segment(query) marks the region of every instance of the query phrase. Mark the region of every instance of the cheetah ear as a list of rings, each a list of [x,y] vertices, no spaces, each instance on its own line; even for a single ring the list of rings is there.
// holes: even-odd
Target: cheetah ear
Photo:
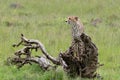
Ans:
[[[78,17],[75,17],[75,20],[78,21]]]

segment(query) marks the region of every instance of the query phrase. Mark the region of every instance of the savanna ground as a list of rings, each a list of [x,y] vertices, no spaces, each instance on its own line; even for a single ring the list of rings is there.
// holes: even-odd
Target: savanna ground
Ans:
[[[70,80],[64,72],[60,66],[56,71],[50,71],[44,72],[37,66],[39,65],[33,64],[32,66],[26,65],[19,70],[14,66],[6,66],[5,61],[9,56],[13,55],[14,52],[20,48],[14,48],[13,49],[12,44],[17,42],[20,41],[20,34],[22,33],[28,38],[37,39],[41,41],[45,46],[50,54],[55,57],[59,54],[60,51],[65,51],[70,46],[71,40],[71,36],[70,27],[65,22],[66,17],[72,15],[79,16],[85,27],[85,32],[91,37],[93,41],[97,46],[99,50],[99,61],[105,65],[101,67],[96,71],[103,77],[104,80],[120,80],[120,0],[0,0],[0,80]],[[99,20],[96,26],[96,27],[90,23],[92,19],[97,19]],[[39,55],[41,54],[40,50],[39,52],[33,52],[33,55]],[[72,80],[88,80],[90,79],[85,79],[76,78]]]

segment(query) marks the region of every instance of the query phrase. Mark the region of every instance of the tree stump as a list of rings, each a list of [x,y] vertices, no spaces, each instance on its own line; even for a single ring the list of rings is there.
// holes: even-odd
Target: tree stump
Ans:
[[[64,67],[65,71],[71,76],[73,77],[76,76],[91,78],[95,77],[96,76],[96,72],[98,65],[98,50],[94,43],[92,42],[90,37],[83,33],[79,38],[81,39],[77,40],[73,40],[72,44],[71,45],[67,51],[61,54],[63,59],[65,62],[67,66],[68,67]]]

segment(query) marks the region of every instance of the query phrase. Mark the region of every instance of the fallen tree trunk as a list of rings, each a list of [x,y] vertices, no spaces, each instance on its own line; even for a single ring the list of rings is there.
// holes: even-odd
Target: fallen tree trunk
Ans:
[[[50,67],[55,68],[57,67],[49,63],[50,60],[53,64],[63,66],[63,68],[69,75],[73,77],[78,76],[83,77],[92,78],[96,77],[96,71],[99,66],[98,59],[98,50],[94,43],[92,43],[91,38],[83,33],[79,38],[81,39],[77,40],[73,40],[73,41],[71,45],[68,50],[63,53],[60,53],[58,57],[59,58],[55,58],[49,55],[49,54],[46,50],[44,46],[40,41],[31,39],[27,39],[22,33],[21,36],[21,40],[18,44],[14,44],[13,47],[17,47],[21,45],[21,44],[25,46],[23,49],[19,50],[13,54],[15,54],[15,56],[14,57],[8,58],[8,61],[13,64],[18,66],[18,68],[20,68],[26,64],[32,64],[32,62],[39,64],[41,68],[45,70],[49,70]],[[32,51],[34,48],[37,52],[39,48],[40,49],[44,55],[44,58],[42,55],[41,57],[39,56],[35,57],[31,56]],[[23,58],[21,55],[25,55],[27,56]]]

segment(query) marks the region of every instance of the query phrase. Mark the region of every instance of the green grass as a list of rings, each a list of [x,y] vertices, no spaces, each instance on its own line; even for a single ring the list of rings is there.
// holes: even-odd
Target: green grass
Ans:
[[[9,56],[13,55],[14,52],[20,48],[14,48],[13,49],[12,44],[20,41],[20,34],[22,33],[28,38],[37,39],[41,41],[45,46],[50,54],[55,57],[59,54],[60,51],[64,51],[70,46],[71,40],[71,36],[70,27],[65,22],[66,17],[70,16],[71,15],[79,16],[85,27],[85,32],[91,37],[93,41],[97,46],[99,50],[99,61],[104,64],[104,66],[99,68],[97,72],[105,79],[103,80],[120,80],[120,27],[120,0],[0,0],[0,53],[0,80],[70,80],[66,74],[62,69],[60,66],[56,71],[52,71],[44,72],[35,64],[31,65],[33,66],[26,65],[19,70],[17,70],[16,66],[7,66],[5,65],[5,61]],[[92,18],[99,18],[103,21],[96,26],[98,27],[94,27],[90,22]],[[22,8],[18,8],[14,9],[9,6],[13,3],[18,3],[24,7]],[[74,79],[70,79],[73,80],[86,80],[88,79],[83,79],[78,78]],[[42,53],[40,52],[36,52],[38,53],[33,53],[33,55],[37,54],[38,55]]]

